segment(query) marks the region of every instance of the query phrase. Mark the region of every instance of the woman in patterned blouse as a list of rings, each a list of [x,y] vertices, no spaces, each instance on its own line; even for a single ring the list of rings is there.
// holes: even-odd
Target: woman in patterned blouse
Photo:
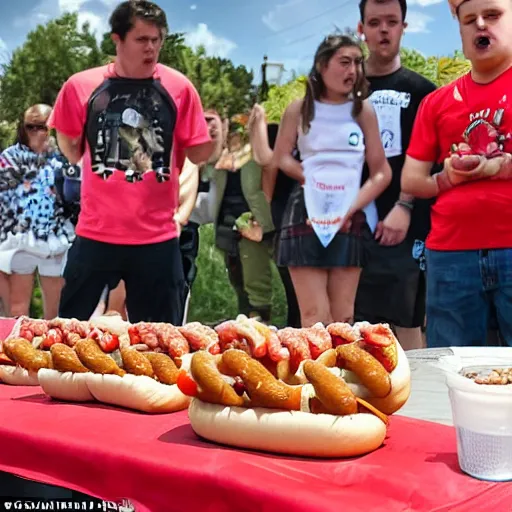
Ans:
[[[49,319],[57,316],[60,294],[63,283],[62,275],[67,251],[74,239],[74,227],[66,216],[55,186],[55,177],[66,164],[51,143],[46,122],[52,110],[48,105],[39,104],[28,108],[19,124],[16,143],[2,152],[0,156],[0,272],[9,276],[9,307],[11,316],[28,315],[36,270],[41,286],[44,304],[44,317]]]

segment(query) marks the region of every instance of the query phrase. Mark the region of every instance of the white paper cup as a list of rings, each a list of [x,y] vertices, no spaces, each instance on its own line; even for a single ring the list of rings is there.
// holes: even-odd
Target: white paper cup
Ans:
[[[462,471],[478,479],[493,481],[512,481],[512,385],[485,385],[477,384],[470,379],[456,374],[447,374],[447,382],[452,410],[453,422],[456,429],[457,439],[458,460]],[[512,366],[501,363],[501,367]],[[492,368],[498,365],[486,366],[486,368]]]

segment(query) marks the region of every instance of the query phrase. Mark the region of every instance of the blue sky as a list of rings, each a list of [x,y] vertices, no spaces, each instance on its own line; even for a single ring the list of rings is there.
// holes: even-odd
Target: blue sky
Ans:
[[[356,27],[358,16],[357,0],[159,0],[158,4],[166,10],[171,31],[187,32],[187,43],[193,46],[203,44],[209,53],[232,59],[237,64],[243,64],[255,71],[255,79],[259,81],[261,64],[264,53],[268,55],[270,61],[284,64],[286,70],[305,71],[310,68],[312,57],[317,45],[325,35],[336,28]],[[120,0],[16,0],[16,2],[0,1],[0,17],[3,21],[0,30],[0,59],[4,60],[13,49],[22,44],[27,33],[38,25],[66,11],[79,11],[81,21],[88,21],[99,36],[107,27],[109,13]],[[460,48],[460,43],[457,23],[450,16],[447,0],[408,0],[408,17],[409,27],[402,44],[416,49],[427,55],[447,55]]]

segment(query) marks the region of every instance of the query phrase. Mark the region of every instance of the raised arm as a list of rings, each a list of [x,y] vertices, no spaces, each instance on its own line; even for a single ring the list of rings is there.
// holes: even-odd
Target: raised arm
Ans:
[[[265,111],[260,105],[255,104],[249,117],[248,126],[249,135],[252,151],[254,161],[262,167],[269,167],[273,156],[273,152],[269,144],[268,129],[265,117]]]
[[[283,116],[280,124],[274,151],[273,158],[270,165],[276,169],[280,169],[292,178],[303,184],[304,180],[303,167],[293,156],[293,151],[296,147],[297,141],[298,128],[300,120],[302,100],[296,100],[288,106]]]

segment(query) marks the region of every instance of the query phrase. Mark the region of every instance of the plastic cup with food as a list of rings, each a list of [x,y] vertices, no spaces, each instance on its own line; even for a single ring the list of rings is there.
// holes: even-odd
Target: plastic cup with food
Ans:
[[[512,481],[512,359],[509,367],[504,365],[504,361],[486,361],[483,365],[464,367],[459,372],[447,373],[447,381],[454,425],[456,429],[458,457],[461,470],[471,476],[482,480],[497,481]]]

